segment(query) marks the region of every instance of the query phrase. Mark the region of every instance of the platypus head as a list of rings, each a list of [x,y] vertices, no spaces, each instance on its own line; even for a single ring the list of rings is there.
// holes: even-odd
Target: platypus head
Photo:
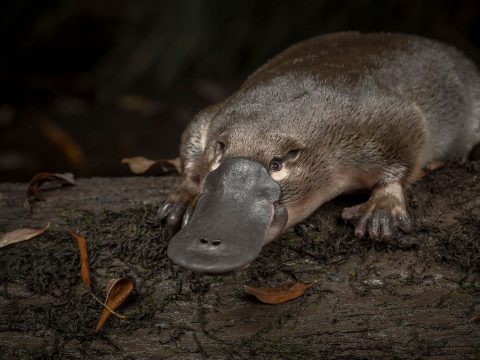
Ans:
[[[168,255],[175,263],[193,271],[208,273],[223,273],[243,268],[256,258],[265,244],[279,236],[287,223],[288,217],[286,208],[279,203],[281,196],[281,187],[269,174],[267,170],[263,165],[256,161],[241,157],[234,157],[223,160],[218,168],[209,173],[204,184],[204,192],[199,199],[194,213],[188,224],[170,240],[168,248]]]

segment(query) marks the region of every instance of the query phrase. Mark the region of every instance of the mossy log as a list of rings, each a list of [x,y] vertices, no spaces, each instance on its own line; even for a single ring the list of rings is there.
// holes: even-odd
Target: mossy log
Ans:
[[[363,196],[345,196],[330,202],[278,240],[266,246],[258,259],[243,271],[219,276],[197,275],[173,265],[166,256],[167,234],[156,216],[156,210],[178,183],[177,177],[97,178],[78,180],[75,186],[42,190],[46,200],[33,203],[33,213],[29,214],[22,206],[27,184],[0,184],[0,232],[52,223],[46,233],[34,239],[0,249],[0,354],[2,359],[32,358],[107,359],[318,359],[479,359],[480,353],[480,166],[474,162],[461,165],[450,165],[432,173],[408,190],[410,212],[416,220],[413,232],[383,243],[355,239],[349,226],[338,219],[342,208],[362,200]],[[68,230],[73,230],[87,237],[93,292],[102,298],[109,279],[127,276],[135,281],[135,292],[118,311],[126,315],[126,321],[112,317],[97,335],[92,331],[102,308],[81,285],[78,250]],[[245,294],[242,285],[277,286],[289,281],[316,281],[303,297],[278,305],[266,305]]]

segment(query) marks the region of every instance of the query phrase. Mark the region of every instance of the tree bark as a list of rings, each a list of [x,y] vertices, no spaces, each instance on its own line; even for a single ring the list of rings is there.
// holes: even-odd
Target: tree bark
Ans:
[[[27,184],[0,184],[0,232],[26,227],[44,227],[49,221],[52,225],[45,234],[31,240],[0,249],[0,349],[3,359],[50,357],[54,358],[225,359],[414,359],[475,359],[480,355],[480,167],[477,163],[451,165],[430,174],[406,192],[416,227],[410,235],[400,235],[387,244],[355,239],[351,228],[338,219],[342,208],[363,200],[361,196],[342,197],[324,205],[313,215],[264,248],[259,258],[247,270],[219,276],[197,275],[173,265],[166,256],[167,234],[156,216],[156,210],[178,183],[177,177],[94,178],[78,180],[75,186],[41,190],[47,200],[34,202],[31,216],[22,206]],[[106,283],[113,278],[127,276],[135,281],[136,291],[118,311],[126,315],[126,321],[111,317],[98,335],[92,332],[102,308],[81,285],[78,253],[75,242],[68,232],[71,228],[87,237],[93,292],[103,299]],[[289,281],[316,281],[303,297],[278,305],[266,305],[245,294],[242,285],[262,287],[277,286]]]

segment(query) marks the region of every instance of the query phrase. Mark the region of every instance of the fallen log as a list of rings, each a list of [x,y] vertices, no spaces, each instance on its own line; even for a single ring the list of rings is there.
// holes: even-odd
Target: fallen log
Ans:
[[[27,184],[0,184],[0,233],[24,227],[41,227],[50,221],[51,227],[40,237],[0,249],[0,351],[2,359],[53,357],[57,358],[228,359],[342,359],[454,359],[479,357],[480,322],[475,320],[480,313],[480,168],[476,162],[449,166],[428,175],[408,191],[410,210],[416,221],[412,234],[400,236],[387,244],[355,239],[351,228],[338,219],[342,208],[361,200],[358,196],[346,196],[328,203],[309,218],[289,231],[280,239],[266,246],[257,260],[247,270],[220,276],[197,275],[173,265],[166,256],[166,232],[156,216],[157,208],[178,183],[177,177],[151,177],[78,179],[75,186],[42,190],[45,200],[33,202],[32,215],[22,207]],[[135,280],[136,291],[119,310],[127,316],[126,320],[111,318],[97,335],[92,331],[103,308],[81,287],[79,252],[68,230],[82,234],[87,240],[93,291],[100,295],[110,279],[127,276]],[[290,281],[316,282],[302,297],[277,305],[264,304],[244,292],[243,286],[274,287]]]

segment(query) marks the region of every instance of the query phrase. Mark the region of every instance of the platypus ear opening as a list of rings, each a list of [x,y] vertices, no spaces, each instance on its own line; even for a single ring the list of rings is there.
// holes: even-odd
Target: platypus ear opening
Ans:
[[[289,150],[284,159],[285,162],[289,161],[292,162],[297,160],[301,153],[303,149],[292,149],[290,150]]]
[[[287,146],[286,152],[283,158],[284,162],[292,162],[297,160],[305,147],[305,145],[299,141],[295,140],[291,141]]]

